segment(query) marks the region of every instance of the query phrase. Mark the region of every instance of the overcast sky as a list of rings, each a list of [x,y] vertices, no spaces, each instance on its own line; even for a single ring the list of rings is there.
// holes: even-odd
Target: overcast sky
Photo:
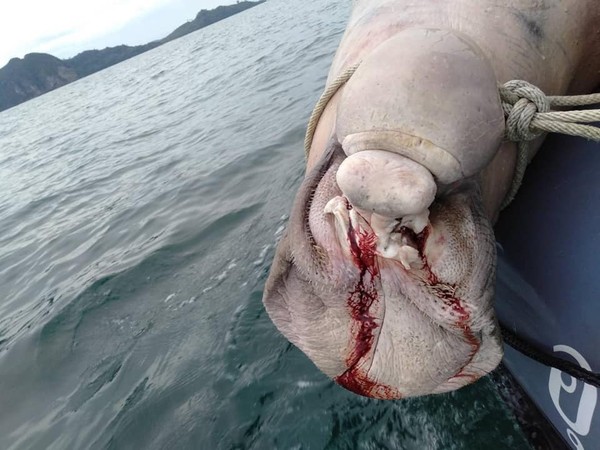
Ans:
[[[0,5],[0,67],[4,66],[11,57],[23,57],[26,53],[35,52],[49,53],[60,58],[70,57],[84,50],[126,44],[132,45],[145,43],[165,36],[179,25],[194,18],[200,9],[211,9],[219,5],[235,3],[235,0],[4,0]]]

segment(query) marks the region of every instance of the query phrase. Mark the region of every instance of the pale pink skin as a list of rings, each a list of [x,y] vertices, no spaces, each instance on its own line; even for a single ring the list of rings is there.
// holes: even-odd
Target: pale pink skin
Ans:
[[[307,176],[297,195],[286,234],[280,244],[265,288],[264,303],[273,322],[286,337],[308,355],[323,372],[356,393],[377,398],[397,398],[450,391],[470,383],[494,369],[503,355],[492,303],[495,274],[495,251],[492,227],[512,180],[516,157],[515,144],[500,144],[490,163],[473,176],[441,188],[439,196],[430,207],[429,225],[423,233],[399,232],[418,254],[418,262],[408,270],[398,262],[376,255],[368,212],[355,215],[346,236],[331,214],[323,212],[329,200],[342,194],[335,180],[336,169],[345,157],[338,138],[338,119],[344,88],[330,101],[319,121],[307,165]],[[331,83],[344,69],[366,58],[376,48],[408,28],[427,28],[456,31],[473,41],[489,61],[498,82],[524,78],[550,95],[591,93],[600,83],[600,3],[595,0],[462,0],[453,1],[431,0],[356,0],[354,10],[328,76]],[[355,214],[339,203],[340,218]],[[403,70],[402,61],[398,61],[395,70]],[[364,107],[368,108],[369,98],[364,98]]]

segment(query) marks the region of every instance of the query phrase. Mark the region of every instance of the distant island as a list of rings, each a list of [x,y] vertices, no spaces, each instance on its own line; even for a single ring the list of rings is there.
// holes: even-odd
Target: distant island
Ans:
[[[122,45],[98,50],[91,50],[85,51],[71,58],[62,60],[49,54],[41,53],[31,53],[22,58],[12,58],[0,71],[0,111],[7,109],[57,88],[130,58],[238,13],[262,3],[266,0],[242,1],[232,5],[220,6],[212,10],[202,10],[196,15],[195,19],[180,26],[164,38],[143,45],[135,46]]]

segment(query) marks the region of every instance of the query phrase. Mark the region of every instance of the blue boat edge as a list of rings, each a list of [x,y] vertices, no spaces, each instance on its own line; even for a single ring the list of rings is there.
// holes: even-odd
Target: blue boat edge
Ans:
[[[495,228],[498,245],[498,259],[496,309],[499,321],[517,335],[549,355],[573,362],[588,370],[598,372],[600,368],[600,328],[596,325],[600,314],[600,265],[597,260],[600,253],[600,189],[600,144],[569,136],[549,136],[528,169],[523,184],[515,200],[502,214]],[[510,374],[495,374],[494,378],[507,400],[534,448],[560,448],[595,449],[600,441],[600,416],[597,388],[535,361],[505,344],[504,366]],[[526,396],[528,405],[511,404],[510,395]],[[533,434],[546,436],[546,441],[531,440],[531,426],[538,431]],[[502,387],[508,376],[517,383],[510,388]],[[535,409],[545,417],[546,425],[535,413]],[[525,422],[535,420],[535,424]]]

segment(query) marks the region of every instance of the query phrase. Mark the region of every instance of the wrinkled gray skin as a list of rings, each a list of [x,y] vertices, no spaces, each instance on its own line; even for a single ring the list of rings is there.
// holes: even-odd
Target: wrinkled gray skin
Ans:
[[[297,195],[286,232],[278,248],[264,293],[264,304],[276,327],[326,374],[345,387],[361,395],[387,399],[444,392],[460,388],[493,370],[502,358],[502,345],[492,305],[496,255],[492,227],[514,174],[515,144],[502,143],[503,121],[495,84],[522,78],[553,95],[591,93],[600,83],[600,3],[596,0],[364,0],[355,2],[352,15],[329,74],[329,83],[352,64],[362,63],[350,81],[333,97],[319,121],[307,166],[307,175]],[[376,157],[373,164],[352,156],[368,150]],[[413,167],[420,166],[411,179],[403,167]],[[339,175],[345,186],[342,193],[335,177]],[[391,162],[379,163],[380,155],[388,155]]]

